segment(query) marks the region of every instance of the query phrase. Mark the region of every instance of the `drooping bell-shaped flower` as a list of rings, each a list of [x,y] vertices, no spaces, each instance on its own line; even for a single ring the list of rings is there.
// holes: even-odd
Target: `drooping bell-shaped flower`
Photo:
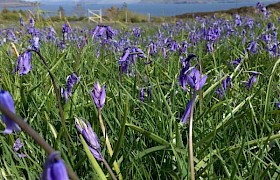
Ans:
[[[101,153],[101,149],[98,136],[96,134],[92,129],[91,125],[89,122],[85,123],[83,119],[75,117],[75,121],[76,127],[78,131],[83,137],[87,144],[92,154],[97,160],[102,161],[103,159],[103,157]]]
[[[18,57],[17,65],[13,72],[14,73],[18,71],[20,71],[20,74],[21,76],[27,74],[32,68],[31,61],[32,53],[30,52],[26,52],[22,54]]]
[[[55,152],[51,154],[50,154],[48,158],[47,159],[46,164],[45,162],[43,173],[41,179],[44,180],[69,180],[66,167],[64,161],[58,157],[59,153],[60,152]]]
[[[14,101],[12,97],[9,92],[2,90],[0,90],[0,103],[4,106],[10,111],[13,113],[15,113]],[[20,131],[20,127],[12,120],[6,116],[4,115],[1,116],[2,122],[6,124],[6,127],[4,131],[4,134],[10,134],[14,131]]]
[[[90,93],[93,100],[95,104],[98,109],[102,109],[105,103],[106,96],[106,92],[105,85],[104,85],[101,87],[99,83],[100,82],[96,82],[93,89]]]

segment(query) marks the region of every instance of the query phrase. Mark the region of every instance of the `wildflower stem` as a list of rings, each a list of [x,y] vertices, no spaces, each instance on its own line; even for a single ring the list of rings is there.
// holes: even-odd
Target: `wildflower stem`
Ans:
[[[113,153],[113,150],[109,140],[109,138],[106,132],[102,117],[101,109],[99,107],[98,109],[98,116],[102,132],[105,139],[106,146],[107,146],[110,157],[112,157]],[[118,176],[120,180],[124,179],[122,178],[122,174],[120,173],[120,169],[116,161],[115,162],[114,160],[113,165]]]
[[[56,85],[55,79],[48,66],[45,59],[41,54],[40,52],[35,50],[30,49],[26,51],[29,52],[31,51],[34,52],[39,56],[46,68],[50,76],[52,84],[53,85],[56,96],[56,99],[58,104],[59,112],[61,120],[62,125],[64,130],[64,135],[66,140],[67,148],[69,152],[70,156],[72,155],[71,146],[69,138],[70,136],[67,130],[65,119],[64,113],[60,99],[61,99],[57,84]]]
[[[39,134],[22,119],[15,114],[10,111],[4,106],[0,103],[0,111],[6,116],[10,119],[12,120],[19,125],[21,129],[27,133],[27,134],[33,138],[35,142],[43,148],[49,155],[55,151]],[[72,171],[72,169],[67,166],[66,167],[70,178],[74,180],[78,180],[79,179],[76,174]]]
[[[102,160],[104,161],[102,161],[108,171],[111,176],[113,180],[117,180],[117,179],[113,172],[111,168],[105,159]]]
[[[195,102],[194,100],[196,96],[196,93],[195,90],[192,98],[193,100],[191,107],[190,115],[189,128],[189,156],[190,164],[191,176],[191,180],[195,180],[194,162],[193,149],[192,131],[193,127],[193,118],[194,106]]]

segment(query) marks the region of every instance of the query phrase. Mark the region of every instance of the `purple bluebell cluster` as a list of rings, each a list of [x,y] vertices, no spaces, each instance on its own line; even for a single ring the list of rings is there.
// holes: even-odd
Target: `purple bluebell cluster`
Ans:
[[[130,73],[131,72],[130,67],[131,64],[135,64],[138,56],[140,58],[145,58],[145,54],[144,53],[140,48],[136,47],[130,47],[132,48],[127,48],[125,49],[123,54],[121,58],[120,58],[118,62],[119,64],[120,72],[126,74]]]
[[[113,37],[115,34],[114,30],[110,27],[112,26],[102,25],[98,25],[93,29],[92,34],[93,37],[99,37],[97,38],[103,37],[107,39],[113,39]]]

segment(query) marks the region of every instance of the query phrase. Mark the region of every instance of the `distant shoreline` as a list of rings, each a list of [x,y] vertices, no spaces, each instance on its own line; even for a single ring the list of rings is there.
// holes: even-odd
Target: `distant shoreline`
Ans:
[[[7,8],[13,8],[28,7],[32,7],[30,3],[21,3],[13,2],[15,3],[11,2],[12,3],[6,2],[0,2],[0,7],[4,8],[2,9]]]

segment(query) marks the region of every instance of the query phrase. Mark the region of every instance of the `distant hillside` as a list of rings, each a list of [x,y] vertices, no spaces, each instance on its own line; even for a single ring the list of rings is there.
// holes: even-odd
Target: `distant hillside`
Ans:
[[[257,8],[250,6],[252,7],[245,7],[237,8],[226,10],[210,12],[203,12],[191,13],[187,13],[174,16],[177,18],[190,18],[198,16],[202,17],[207,16],[209,16],[221,14],[232,15],[236,14],[245,15],[254,14],[256,9]],[[280,2],[276,2],[278,3],[271,4],[267,6],[266,5],[267,10],[272,11],[279,11],[280,7]]]
[[[6,7],[17,7],[30,6],[31,4],[32,3],[21,0],[0,0],[0,6],[5,8]]]

